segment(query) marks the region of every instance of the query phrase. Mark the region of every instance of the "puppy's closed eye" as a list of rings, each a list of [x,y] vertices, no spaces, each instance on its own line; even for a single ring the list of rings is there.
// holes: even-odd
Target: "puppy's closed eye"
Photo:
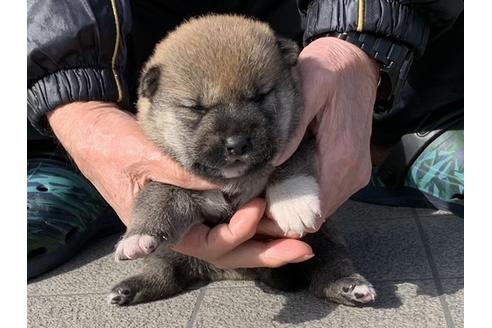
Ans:
[[[191,110],[195,112],[203,113],[207,111],[209,109],[204,106],[200,104],[183,104],[180,106],[189,110]]]
[[[258,92],[252,97],[249,100],[255,103],[263,103],[268,96],[273,92],[273,88],[272,88],[265,92]]]

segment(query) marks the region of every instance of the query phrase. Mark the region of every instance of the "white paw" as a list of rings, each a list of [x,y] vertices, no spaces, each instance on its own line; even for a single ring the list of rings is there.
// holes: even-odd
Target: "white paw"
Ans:
[[[157,248],[158,244],[157,240],[154,237],[147,235],[136,234],[120,240],[116,246],[115,255],[115,261],[132,260],[140,258],[145,256],[153,252]]]
[[[371,303],[375,301],[376,296],[376,292],[372,285],[368,285],[364,284],[362,285],[356,285],[353,289],[351,293],[352,295],[352,301],[358,303]]]
[[[296,176],[280,182],[269,187],[266,192],[267,206],[267,215],[271,217],[279,226],[285,234],[292,235],[293,233],[301,237],[307,232],[313,232],[317,230],[324,221],[321,216],[319,193],[319,188],[318,184],[314,178],[310,176]]]

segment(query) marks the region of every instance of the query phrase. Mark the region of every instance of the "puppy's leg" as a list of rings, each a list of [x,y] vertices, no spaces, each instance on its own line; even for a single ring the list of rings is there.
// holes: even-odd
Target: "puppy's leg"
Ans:
[[[163,243],[171,245],[176,244],[192,225],[203,221],[198,197],[198,193],[157,182],[150,182],[137,196],[136,201],[132,217],[132,221],[121,241],[117,244],[115,254],[116,260],[131,260],[143,257],[155,251],[158,246]]]
[[[267,215],[276,221],[285,234],[295,234],[301,237],[307,232],[313,232],[323,223],[320,207],[319,186],[315,176],[314,159],[314,143],[312,139],[305,139],[301,144],[295,154],[284,164],[275,171],[269,184],[266,191],[267,209]]]
[[[332,222],[327,221],[317,234],[309,235],[304,239],[313,247],[316,257],[311,260],[317,262],[313,268],[310,289],[316,296],[327,299],[333,302],[351,306],[361,305],[374,302],[376,297],[376,292],[373,287],[363,276],[356,272],[344,242]]]
[[[151,256],[143,261],[146,262],[141,273],[137,275],[128,278],[115,285],[112,289],[108,297],[108,303],[120,306],[152,301],[168,297],[176,294],[184,290],[192,278],[187,274],[187,270],[180,270],[181,264],[159,258],[155,256]]]

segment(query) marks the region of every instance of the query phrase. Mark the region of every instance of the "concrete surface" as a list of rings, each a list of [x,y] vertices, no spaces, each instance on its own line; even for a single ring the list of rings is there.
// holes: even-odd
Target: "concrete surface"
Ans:
[[[135,263],[118,264],[112,260],[112,247],[119,236],[113,236],[93,242],[72,260],[61,267],[28,283],[28,327],[112,327],[147,327],[336,327],[340,328],[371,327],[463,327],[463,220],[446,213],[420,209],[395,208],[348,202],[336,214],[334,218],[349,242],[356,266],[375,286],[378,292],[377,302],[372,307],[354,308],[334,305],[318,299],[304,292],[288,294],[275,291],[253,282],[228,281],[202,286],[167,300],[121,308],[117,308],[106,303],[106,295],[110,286],[134,271]]]

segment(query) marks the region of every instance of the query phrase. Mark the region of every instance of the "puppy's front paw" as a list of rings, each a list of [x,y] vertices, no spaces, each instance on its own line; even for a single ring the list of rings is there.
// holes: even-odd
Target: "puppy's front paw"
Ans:
[[[149,235],[141,234],[135,234],[120,240],[116,247],[115,256],[116,261],[128,260],[132,260],[144,257],[154,252],[157,247],[159,243],[156,238]]]
[[[296,176],[272,185],[267,190],[267,215],[275,220],[284,233],[290,235],[295,234],[301,238],[307,232],[313,232],[320,228],[323,221],[321,214],[318,184],[314,178],[310,176]]]

